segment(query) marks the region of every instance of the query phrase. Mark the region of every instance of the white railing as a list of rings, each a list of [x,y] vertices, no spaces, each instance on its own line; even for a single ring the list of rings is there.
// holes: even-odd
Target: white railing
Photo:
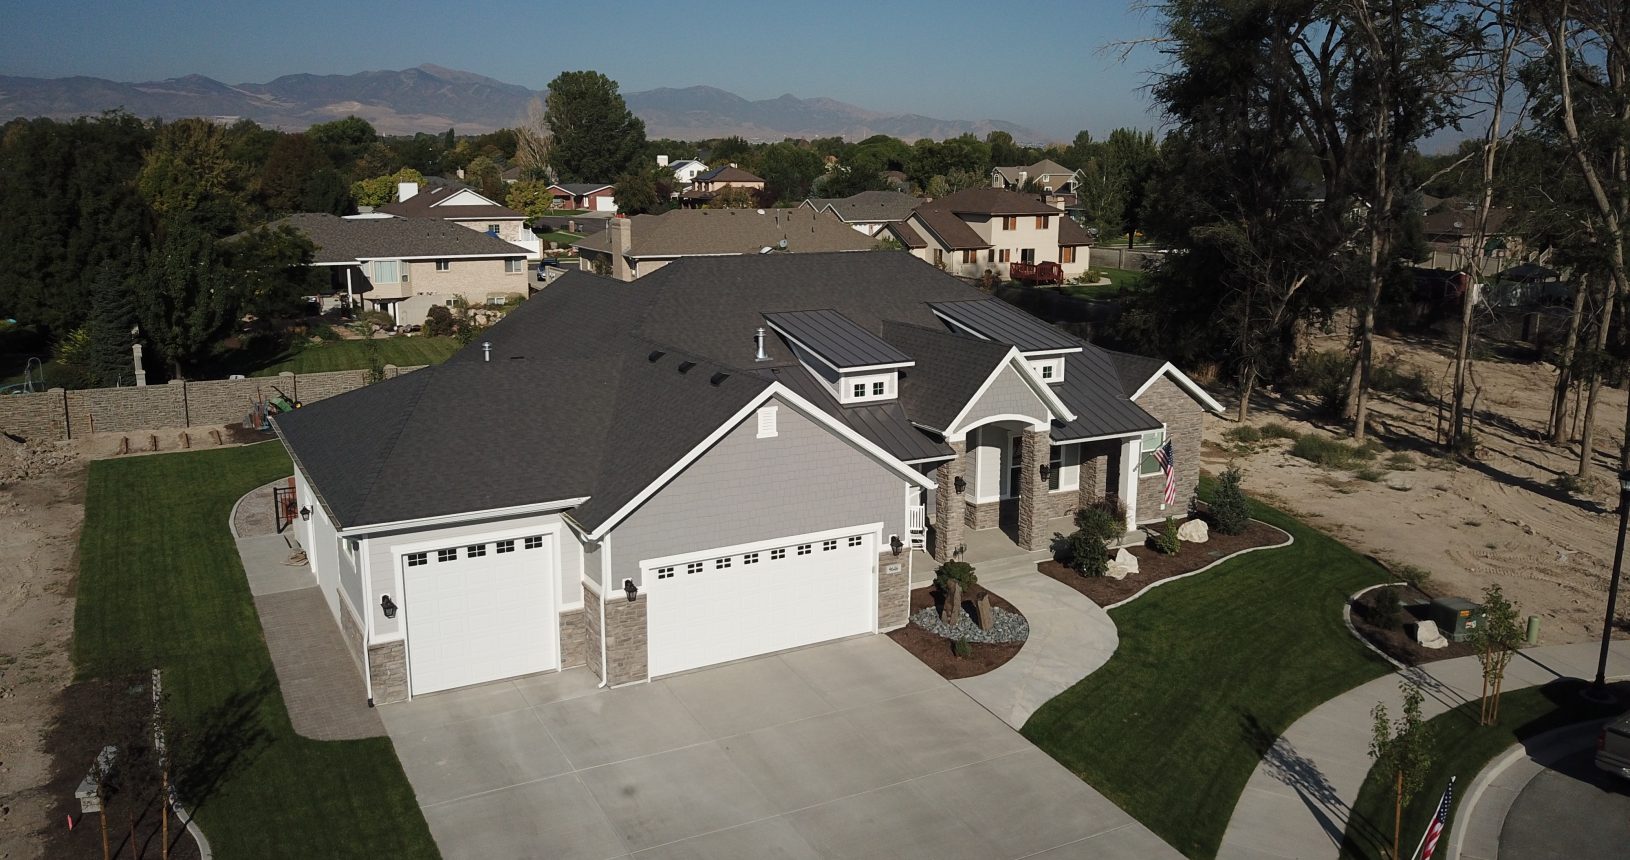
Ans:
[[[524,235],[519,238],[514,240],[508,240],[513,244],[518,246],[527,251],[530,259],[537,260],[542,258],[542,240],[536,236],[530,236]]]

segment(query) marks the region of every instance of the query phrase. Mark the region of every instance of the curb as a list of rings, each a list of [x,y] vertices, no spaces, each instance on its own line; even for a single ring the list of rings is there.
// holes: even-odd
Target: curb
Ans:
[[[1461,856],[1471,821],[1486,789],[1510,768],[1525,760],[1531,760],[1543,770],[1565,755],[1576,751],[1577,735],[1588,739],[1606,720],[1588,720],[1554,729],[1515,744],[1483,768],[1474,778],[1469,788],[1462,796],[1460,804],[1453,819],[1453,840],[1446,857],[1455,860]],[[1500,815],[1502,826],[1509,806]]]
[[[1364,588],[1350,596],[1343,606],[1343,620],[1348,632],[1352,635],[1367,648],[1384,659],[1398,670],[1405,671],[1411,668],[1385,653],[1363,636],[1358,633],[1351,620],[1351,610],[1353,602],[1371,591],[1382,588],[1406,585],[1402,580],[1397,582],[1381,583]]]
[[[1150,583],[1135,593],[1121,600],[1103,607],[1106,612],[1128,604],[1154,589],[1158,587],[1204,573],[1216,566],[1251,552],[1287,547],[1294,543],[1294,537],[1284,530],[1262,521],[1253,519],[1252,521],[1279,532],[1286,537],[1282,543],[1245,548],[1218,559],[1196,570]]]

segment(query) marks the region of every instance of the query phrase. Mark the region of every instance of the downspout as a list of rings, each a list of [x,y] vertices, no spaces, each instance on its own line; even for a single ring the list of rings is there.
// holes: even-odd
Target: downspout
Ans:
[[[601,557],[599,583],[599,589],[600,637],[601,676],[598,688],[603,689],[609,686],[609,669],[606,642],[606,611],[607,589],[610,548],[610,535],[608,534],[602,539],[600,553]]]

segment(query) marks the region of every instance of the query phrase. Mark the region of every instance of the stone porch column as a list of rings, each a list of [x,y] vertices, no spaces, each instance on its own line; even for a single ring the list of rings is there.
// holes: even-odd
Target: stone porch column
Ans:
[[[966,467],[966,441],[949,442],[955,457],[936,468],[937,487],[932,556],[940,562],[950,561],[957,547],[963,545],[965,516],[963,494],[956,486],[959,480],[964,478]]]
[[[1102,499],[1104,492],[1104,479],[1102,471],[1105,465],[1105,458],[1093,448],[1094,443],[1083,443],[1080,466],[1077,509],[1088,507]]]
[[[1048,492],[1048,482],[1041,477],[1039,466],[1049,461],[1049,430],[1025,429],[1022,433],[1018,496],[1017,539],[1019,545],[1030,552],[1047,548],[1045,497]]]

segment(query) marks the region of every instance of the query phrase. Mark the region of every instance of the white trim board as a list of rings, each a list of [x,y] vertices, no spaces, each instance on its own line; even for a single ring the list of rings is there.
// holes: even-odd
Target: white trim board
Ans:
[[[1213,398],[1207,392],[1168,361],[1145,381],[1128,399],[1135,401],[1151,387],[1156,380],[1164,375],[1170,375],[1176,383],[1211,412],[1220,413],[1224,411],[1222,405]]]
[[[1050,421],[1054,418],[1067,422],[1075,420],[1077,415],[1066,406],[1048,383],[1040,379],[1022,353],[1015,347],[1010,346],[1008,352],[944,430],[948,441],[960,441],[966,437],[965,429],[960,426],[973,406],[980,400],[1004,369],[1011,365],[1052,414],[1044,417],[1042,422],[1034,425],[1037,430],[1050,428]]]

